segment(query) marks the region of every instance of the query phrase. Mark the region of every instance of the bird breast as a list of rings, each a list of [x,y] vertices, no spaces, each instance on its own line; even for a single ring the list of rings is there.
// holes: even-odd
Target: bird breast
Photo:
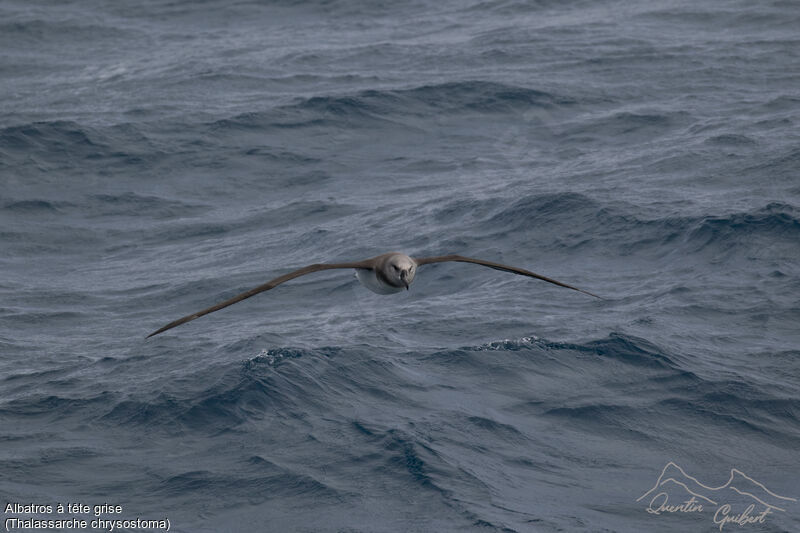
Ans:
[[[391,294],[403,291],[404,287],[394,287],[384,282],[378,278],[375,271],[371,269],[359,269],[355,269],[355,274],[359,282],[368,289],[378,294]]]

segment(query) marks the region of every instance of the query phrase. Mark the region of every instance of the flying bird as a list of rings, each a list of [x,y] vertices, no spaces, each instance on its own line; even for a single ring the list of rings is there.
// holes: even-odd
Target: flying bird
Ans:
[[[203,310],[183,317],[169,323],[147,336],[148,338],[195,319],[234,304],[257,294],[271,289],[289,280],[318,271],[334,269],[355,269],[355,274],[360,283],[377,294],[390,294],[409,289],[415,278],[418,267],[426,264],[446,262],[460,262],[476,264],[499,270],[542,280],[563,287],[578,291],[597,298],[601,298],[590,292],[539,274],[520,268],[485,260],[471,258],[458,255],[450,255],[422,258],[413,258],[400,252],[390,252],[362,261],[342,263],[321,263],[309,265],[273,279],[252,289]]]

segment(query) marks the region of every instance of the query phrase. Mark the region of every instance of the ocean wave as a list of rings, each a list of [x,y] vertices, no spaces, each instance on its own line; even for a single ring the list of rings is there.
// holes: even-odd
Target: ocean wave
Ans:
[[[565,6],[569,9],[578,8],[587,4],[586,0],[571,0],[568,2],[560,2],[557,0],[538,0],[534,2],[530,2],[517,0],[482,0],[472,4],[467,8],[467,12],[471,12],[483,15],[487,12],[496,12],[503,15],[516,17],[534,12],[542,12],[556,6]]]
[[[314,225],[355,215],[359,212],[355,205],[309,200],[299,200],[267,208],[244,211],[233,217],[229,217],[223,221],[197,216],[210,210],[205,206],[178,201],[164,200],[151,205],[154,215],[160,214],[166,221],[147,236],[147,240],[155,243],[174,242],[225,235],[230,236],[243,233],[251,233],[259,228],[269,227],[275,229],[296,225],[299,219],[311,229],[297,238],[295,242],[298,249],[302,249],[304,244],[316,244],[329,230]],[[112,212],[116,215],[122,214],[128,209],[135,209],[135,202],[121,212]]]
[[[30,19],[26,20],[6,21],[0,23],[0,34],[4,39],[18,47],[23,44],[39,46],[54,43],[63,43],[67,40],[82,43],[88,39],[108,41],[115,41],[139,37],[140,33],[130,28],[124,28],[110,25],[107,20],[100,24],[89,24],[66,20]]]
[[[80,413],[85,414],[93,411],[99,407],[114,402],[117,394],[107,391],[102,392],[91,396],[74,398],[55,395],[45,395],[35,394],[10,400],[0,406],[0,411],[8,416],[23,417],[30,417],[41,416],[52,418],[74,415]],[[78,381],[74,380],[70,382],[61,381],[62,387],[70,386]]]
[[[607,338],[593,341],[580,345],[575,345],[579,351],[588,351],[604,358],[612,358],[631,365],[655,366],[665,368],[677,369],[678,365],[667,355],[665,351],[647,340],[628,335],[611,332]]]
[[[167,219],[193,216],[206,213],[212,209],[206,204],[191,203],[183,200],[159,196],[138,194],[131,192],[124,192],[115,194],[98,194],[89,196],[83,207],[88,210],[87,214],[89,218],[111,216],[139,216],[143,214],[154,219]]]
[[[632,437],[643,440],[652,440],[654,435],[647,431],[642,423],[646,416],[644,408],[636,406],[596,403],[597,404],[568,407],[559,407],[550,409],[544,412],[542,416],[559,419],[562,423],[567,423],[573,426],[591,426],[596,433],[624,435],[626,440]]]
[[[593,143],[623,145],[629,148],[633,143],[646,143],[651,142],[679,127],[688,126],[691,122],[692,114],[682,111],[673,111],[657,113],[631,112],[616,112],[593,119],[584,121],[578,125],[568,127],[559,135],[561,142],[573,144],[579,146],[584,143]]]
[[[354,128],[378,125],[382,126],[390,122],[396,127],[407,127],[410,117],[428,117],[433,113],[440,115],[450,115],[468,113],[497,114],[515,113],[532,108],[548,108],[573,105],[576,101],[570,97],[525,87],[475,80],[467,80],[399,89],[367,90],[348,95],[320,95],[302,99],[289,105],[281,106],[269,111],[247,113],[213,123],[213,129],[254,129],[332,126]]]
[[[262,418],[269,413],[324,412],[323,405],[334,396],[355,394],[378,401],[415,403],[402,391],[419,386],[406,381],[407,375],[392,362],[376,358],[360,348],[338,346],[315,349],[286,347],[269,349],[236,365],[230,364],[215,385],[198,390],[185,389],[181,392],[161,393],[151,398],[116,398],[112,407],[99,417],[106,423],[160,427],[170,431],[201,430],[215,433],[229,431],[248,420]],[[612,359],[632,368],[650,368],[650,377],[663,384],[666,375],[676,378],[669,384],[674,387],[687,386],[697,381],[696,377],[681,368],[671,355],[648,341],[629,335],[615,333],[606,338],[582,343],[559,343],[531,337],[447,350],[436,350],[413,355],[433,364],[439,369],[446,368],[458,372],[486,371],[488,362],[482,352],[498,352],[491,360],[491,371],[495,376],[517,373],[513,365],[526,361],[531,365],[540,357],[584,357],[589,353],[604,359]],[[514,428],[489,419],[472,418],[464,422],[476,427],[514,433]],[[251,344],[228,346],[233,353],[246,349]],[[316,367],[312,375],[299,370],[307,365]],[[519,354],[504,362],[503,352]],[[352,362],[344,366],[343,360]]]
[[[127,172],[132,168],[149,169],[164,161],[175,149],[185,153],[184,147],[177,148],[152,140],[148,135],[146,126],[123,123],[112,125],[91,125],[69,120],[26,122],[0,129],[0,153],[4,160],[2,164],[18,173],[30,174],[40,180],[49,177],[49,171],[57,170],[61,173],[79,172],[82,180],[92,180],[88,183],[100,184],[99,176],[109,176],[112,170]],[[31,179],[20,182],[29,184]]]
[[[413,102],[423,104],[427,110],[439,110],[452,112],[465,111],[474,111],[490,113],[507,112],[534,107],[546,107],[563,106],[575,104],[575,100],[569,97],[531,88],[478,80],[465,80],[465,81],[428,85],[405,90],[393,91],[398,95],[407,98]],[[373,92],[376,99],[384,96],[383,92]],[[414,105],[409,111],[414,112]]]
[[[478,498],[485,498],[489,490],[485,483],[468,469],[449,460],[449,450],[440,443],[427,442],[414,433],[395,427],[369,425],[357,420],[352,422],[352,427],[363,439],[365,451],[353,453],[353,461],[370,471],[377,477],[391,480],[403,490],[426,491],[441,498],[459,509],[462,503],[453,499],[452,487],[471,485]]]
[[[180,395],[176,393],[162,393],[149,399],[133,398],[120,401],[98,419],[103,422],[112,425],[122,424],[132,427],[146,427],[172,434],[199,431],[214,435],[232,431],[247,420],[264,418],[265,413],[275,413],[285,409],[295,412],[297,402],[287,391],[276,382],[276,377],[264,376],[228,371],[218,385],[203,390],[186,392]],[[296,389],[297,396],[302,397],[302,393]]]
[[[778,202],[773,202],[762,208],[746,212],[741,212],[720,216],[710,216],[694,221],[694,227],[689,233],[689,240],[702,247],[714,246],[734,246],[742,244],[752,244],[763,245],[765,238],[769,241],[782,240],[793,242],[800,242],[800,219],[797,215],[799,210],[790,204]]]
[[[99,417],[105,423],[158,428],[169,433],[191,431],[201,431],[216,434],[232,431],[247,420],[260,420],[269,414],[296,413],[313,408],[323,401],[323,395],[318,392],[320,384],[307,375],[291,374],[291,378],[275,370],[290,360],[306,356],[324,357],[338,352],[336,348],[309,350],[290,348],[272,349],[240,363],[226,364],[224,370],[215,384],[196,389],[192,387],[160,393],[151,398],[131,397],[120,400]]]
[[[35,122],[7,127],[0,130],[0,152],[4,157],[6,165],[18,172],[29,172],[35,169],[37,178],[42,179],[42,170],[58,170],[62,172],[71,172],[86,164],[104,167],[100,172],[107,172],[109,163],[123,166],[148,164],[164,155],[158,150],[136,138],[138,133],[131,137],[131,132],[112,128],[98,128],[71,121],[52,121],[50,122]],[[85,173],[85,169],[77,172]]]
[[[248,463],[248,472],[216,472],[205,470],[188,471],[168,477],[151,488],[158,495],[183,497],[187,494],[216,498],[222,490],[226,494],[242,498],[246,501],[262,501],[268,499],[270,494],[280,494],[284,497],[291,496],[300,496],[317,499],[323,502],[327,500],[337,500],[341,498],[342,493],[310,476],[281,467],[254,455]]]
[[[725,133],[725,134],[716,135],[709,137],[705,141],[705,143],[713,145],[729,146],[734,147],[740,147],[753,146],[758,144],[756,140],[748,136],[740,134]]]
[[[603,253],[626,256],[634,254],[662,256],[670,254],[682,256],[683,260],[696,254],[710,252],[715,253],[763,249],[765,243],[785,243],[791,247],[800,241],[800,219],[796,206],[782,202],[773,202],[762,207],[719,215],[674,215],[650,217],[646,210],[619,202],[611,204],[601,202],[585,194],[571,193],[556,193],[527,196],[506,204],[499,204],[494,200],[489,203],[476,200],[456,200],[436,209],[434,216],[443,223],[468,223],[477,229],[490,228],[494,236],[537,233],[537,246],[571,250],[590,247]]]
[[[547,194],[525,196],[502,208],[486,220],[483,224],[495,228],[502,228],[513,231],[520,230],[532,224],[539,225],[572,217],[580,221],[590,216],[599,217],[607,214],[607,211],[603,211],[599,202],[586,195],[571,192]]]
[[[10,201],[1,206],[0,210],[7,211],[18,214],[30,214],[37,215],[61,213],[64,209],[76,207],[75,204],[61,201],[37,199]]]
[[[699,5],[688,8],[684,6],[679,8],[669,7],[648,8],[635,15],[636,18],[661,22],[674,23],[690,27],[695,24],[699,27],[706,27],[710,24],[723,26],[727,28],[747,28],[751,30],[766,27],[788,27],[800,18],[796,16],[787,16],[787,13],[777,8],[781,3],[764,5],[765,9],[737,10],[716,8],[712,5],[704,6]]]
[[[54,121],[50,122],[39,122],[7,127],[0,129],[0,146],[13,149],[29,151],[34,150],[63,151],[67,150],[71,152],[82,151],[84,155],[96,153],[97,148],[103,146],[98,139],[99,135],[87,127],[71,121]]]

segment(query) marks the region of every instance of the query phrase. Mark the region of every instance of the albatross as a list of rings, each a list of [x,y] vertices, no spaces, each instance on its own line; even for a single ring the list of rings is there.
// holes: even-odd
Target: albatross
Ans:
[[[541,280],[598,298],[600,297],[590,292],[551,278],[520,268],[485,260],[455,255],[449,255],[421,258],[414,258],[399,252],[390,252],[360,261],[341,263],[322,263],[312,264],[285,274],[247,291],[210,307],[170,322],[147,336],[147,338],[157,335],[178,326],[251,297],[259,293],[272,289],[285,282],[298,277],[320,271],[334,269],[354,269],[356,276],[360,283],[377,294],[390,294],[408,290],[415,278],[418,267],[427,264],[447,262],[457,262],[470,263]]]

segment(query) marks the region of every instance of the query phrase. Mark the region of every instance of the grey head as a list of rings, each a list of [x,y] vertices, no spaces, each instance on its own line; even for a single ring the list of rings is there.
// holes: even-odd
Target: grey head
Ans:
[[[413,281],[417,270],[417,263],[409,256],[405,254],[397,252],[391,252],[374,258],[375,264],[374,268],[376,276],[380,281],[393,287],[408,289],[410,285]]]

